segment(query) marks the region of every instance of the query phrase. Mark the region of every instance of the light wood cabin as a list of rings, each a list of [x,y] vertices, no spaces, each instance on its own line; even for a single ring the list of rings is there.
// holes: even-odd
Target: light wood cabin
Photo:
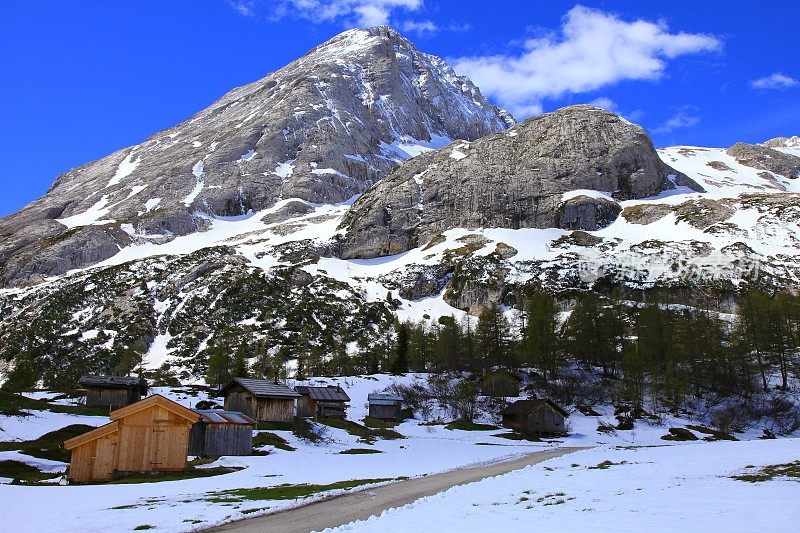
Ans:
[[[270,421],[285,422],[293,420],[295,415],[295,400],[301,396],[292,389],[281,383],[258,379],[244,378],[235,378],[221,390],[225,398],[224,407],[226,411],[238,411],[258,421]]]
[[[180,471],[186,468],[187,463],[189,432],[193,423],[199,421],[200,415],[160,395],[156,395],[114,411],[110,415],[112,422],[65,442],[64,447],[72,452],[68,478],[74,482],[109,481],[118,472]]]

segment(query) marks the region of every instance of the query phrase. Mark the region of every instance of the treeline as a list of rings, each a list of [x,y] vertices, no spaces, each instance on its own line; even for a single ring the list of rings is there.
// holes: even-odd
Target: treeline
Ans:
[[[642,409],[645,397],[678,412],[691,397],[747,397],[771,387],[788,390],[793,378],[800,376],[800,297],[784,292],[769,294],[753,290],[740,296],[737,315],[724,314],[720,302],[710,297],[707,305],[686,306],[656,300],[653,292],[646,304],[586,292],[561,302],[547,292],[529,289],[520,294],[512,313],[504,313],[498,306],[487,306],[477,319],[444,316],[434,323],[396,322],[391,330],[379,331],[370,338],[349,338],[345,328],[335,334],[331,346],[314,346],[301,330],[294,344],[270,350],[268,345],[253,347],[241,345],[237,350],[211,347],[208,365],[208,381],[214,385],[244,372],[261,377],[285,377],[288,373],[300,379],[313,375],[347,375],[386,372],[468,372],[478,374],[489,368],[528,368],[543,387],[563,381],[577,366],[602,377],[605,387],[612,387],[615,403],[631,405],[634,410]],[[297,366],[287,371],[287,363]],[[248,369],[247,360],[255,361]]]

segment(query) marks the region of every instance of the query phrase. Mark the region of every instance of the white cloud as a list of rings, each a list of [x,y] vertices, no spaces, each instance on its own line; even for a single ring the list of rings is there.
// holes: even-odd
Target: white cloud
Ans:
[[[289,13],[316,23],[323,22],[337,21],[348,27],[368,27],[388,24],[393,14],[399,11],[415,12],[423,6],[423,0],[285,0],[276,13],[278,16]]]
[[[751,87],[758,89],[786,89],[800,85],[800,81],[784,74],[776,72],[768,76],[751,81]]]
[[[667,60],[688,54],[719,50],[722,44],[716,37],[704,34],[670,33],[666,23],[641,20],[627,22],[612,14],[578,5],[565,14],[560,34],[524,40],[522,54],[456,58],[454,69],[468,76],[486,93],[495,99],[519,118],[527,117],[531,110],[541,109],[541,101],[545,98],[558,98],[566,94],[586,92],[624,80],[643,80],[654,81],[663,76]]]
[[[611,112],[619,114],[620,112],[617,103],[611,99],[607,97],[598,97],[591,101],[590,104],[604,109]]]
[[[687,105],[678,109],[675,114],[661,125],[652,129],[652,133],[659,134],[669,133],[677,129],[691,128],[700,122],[696,107]]]

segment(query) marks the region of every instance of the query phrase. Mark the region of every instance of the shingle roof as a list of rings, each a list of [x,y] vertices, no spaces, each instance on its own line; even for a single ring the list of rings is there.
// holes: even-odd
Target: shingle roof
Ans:
[[[225,393],[233,386],[237,384],[244,388],[257,398],[300,398],[299,394],[284,384],[261,379],[245,378],[235,378],[223,388],[222,392]]]
[[[236,411],[212,410],[207,410],[193,409],[194,412],[200,414],[200,422],[211,424],[227,424],[250,425],[257,425],[256,421],[244,414]]]
[[[120,388],[141,387],[146,388],[148,383],[142,378],[131,376],[113,376],[91,375],[84,375],[79,380],[79,384],[84,387],[99,388]]]
[[[392,394],[384,393],[369,393],[368,396],[368,403],[375,405],[393,405],[398,402],[402,402],[403,398],[401,396]]]
[[[343,402],[349,402],[350,400],[349,396],[340,387],[334,386],[317,387],[309,386],[298,386],[294,389],[301,395],[307,395],[312,399],[316,401]]]
[[[561,407],[550,399],[528,399],[526,400],[519,400],[509,405],[499,412],[501,415],[505,415],[528,414],[537,410],[546,404],[548,404],[563,415],[568,417],[568,413]]]

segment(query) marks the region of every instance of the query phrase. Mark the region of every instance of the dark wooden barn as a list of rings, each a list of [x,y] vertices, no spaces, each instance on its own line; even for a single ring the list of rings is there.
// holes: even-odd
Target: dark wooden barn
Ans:
[[[517,374],[505,369],[499,369],[488,372],[481,378],[481,392],[483,396],[500,397],[519,397],[521,379]]]
[[[199,410],[192,410],[200,416],[200,420],[192,425],[189,437],[189,455],[194,455],[208,457],[233,456],[251,455],[252,449],[253,430],[256,425],[256,421],[242,413],[230,411],[216,410]]]
[[[568,414],[564,409],[551,400],[547,399],[528,399],[514,402],[500,412],[504,426],[529,435],[538,436],[544,434],[561,435],[566,433],[565,418]]]
[[[401,409],[402,397],[397,395],[385,393],[368,393],[369,416],[373,418],[391,420],[399,420],[401,417]]]
[[[340,386],[326,386],[322,387],[304,386],[296,386],[295,390],[300,396],[297,402],[297,414],[301,417],[310,417],[346,419],[346,411],[350,398]]]
[[[179,471],[186,469],[190,426],[199,420],[200,415],[160,395],[154,395],[145,399],[114,411],[110,415],[110,423],[64,442],[64,447],[72,452],[68,478],[74,482],[109,481],[119,472]]]
[[[147,393],[148,388],[145,380],[139,377],[87,375],[80,378],[79,385],[86,390],[86,405],[113,409],[132,404],[141,400]]]
[[[226,411],[238,411],[258,421],[290,421],[294,419],[295,413],[295,400],[301,396],[292,389],[281,383],[261,379],[241,378],[235,378],[221,390],[225,398],[224,407]]]

